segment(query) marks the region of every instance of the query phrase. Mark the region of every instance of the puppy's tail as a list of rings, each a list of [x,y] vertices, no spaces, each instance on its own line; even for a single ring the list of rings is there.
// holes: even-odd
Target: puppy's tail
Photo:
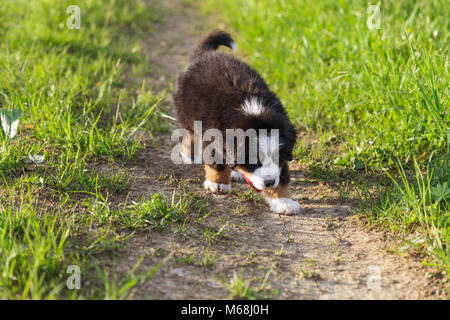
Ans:
[[[221,44],[235,50],[238,48],[229,34],[223,31],[218,30],[214,30],[209,33],[205,36],[202,39],[196,46],[193,51],[190,57],[192,61],[198,56],[208,51],[212,51],[217,49]]]

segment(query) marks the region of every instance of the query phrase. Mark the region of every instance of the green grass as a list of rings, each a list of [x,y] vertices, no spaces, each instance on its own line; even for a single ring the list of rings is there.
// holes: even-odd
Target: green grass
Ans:
[[[2,267],[2,271],[0,279],[0,296],[4,298],[38,298],[42,297],[55,298],[64,285],[58,276],[61,272],[61,264],[71,265],[74,260],[71,256],[67,256],[64,251],[72,226],[65,224],[59,216],[51,214],[39,215],[31,199],[25,195],[17,200],[21,201],[18,206],[12,205],[0,206],[0,260]]]
[[[145,199],[130,205],[124,204],[118,209],[111,208],[111,203],[100,194],[80,201],[62,196],[46,201],[38,198],[33,190],[25,193],[16,188],[4,190],[3,194],[8,194],[8,199],[3,198],[0,210],[0,297],[11,299],[57,299],[61,298],[76,299],[120,299],[132,297],[130,290],[139,284],[146,282],[171,256],[163,257],[160,262],[150,268],[146,267],[142,271],[136,272],[145,256],[141,257],[127,274],[119,276],[112,267],[106,267],[98,262],[109,256],[120,256],[120,249],[126,246],[132,232],[156,230],[160,231],[184,222],[188,213],[197,211],[201,202],[194,200],[193,195],[186,195],[178,200],[168,201],[159,194],[154,194],[149,202]],[[69,275],[66,269],[71,266],[78,266],[81,271],[81,289],[72,290],[66,286]],[[204,267],[214,266],[215,254],[207,250],[199,264]]]
[[[392,159],[410,160],[413,154],[442,154],[447,152],[447,129],[450,125],[448,102],[449,72],[447,63],[449,30],[447,17],[441,13],[450,7],[446,1],[398,1],[381,3],[381,30],[369,30],[366,25],[367,17],[367,1],[232,1],[223,1],[224,15],[235,31],[236,40],[253,65],[279,94],[286,105],[294,122],[318,133],[320,137],[326,135],[342,143],[343,154],[336,158],[343,164],[351,165],[350,160],[356,157],[368,165],[392,164]]]
[[[447,274],[450,274],[450,264],[449,260],[450,254],[449,212],[450,190],[448,180],[441,183],[434,173],[433,169],[430,168],[423,174],[416,161],[415,166],[415,178],[410,180],[402,166],[397,169],[400,173],[398,178],[391,176],[393,185],[379,193],[379,199],[375,199],[365,192],[370,204],[362,213],[368,218],[371,223],[386,226],[394,233],[401,233],[406,234],[415,233],[413,239],[408,242],[416,248],[418,253],[426,256],[430,254],[438,258],[438,263],[424,259],[424,264],[441,267],[446,270]]]
[[[107,161],[122,164],[135,160],[136,156],[145,145],[141,137],[143,132],[167,130],[168,126],[156,113],[165,94],[153,95],[150,85],[133,79],[141,79],[151,71],[138,40],[148,35],[159,18],[159,12],[145,5],[142,1],[106,0],[78,1],[81,11],[81,30],[71,30],[65,25],[69,15],[65,11],[74,2],[43,0],[6,0],[0,2],[0,112],[3,121],[0,130],[0,299],[107,299],[130,298],[134,287],[148,280],[165,260],[148,270],[137,272],[141,259],[126,275],[119,276],[113,268],[97,263],[102,259],[119,254],[132,233],[121,232],[125,227],[124,216],[133,217],[136,225],[144,217],[135,217],[136,208],[122,208],[115,221],[103,216],[97,199],[106,200],[107,206],[112,206],[111,198],[121,200],[120,195],[129,192],[130,182],[126,173],[119,171],[104,173],[96,168]],[[176,209],[158,194],[152,200],[141,203],[161,226],[173,220],[172,216],[166,217],[163,212],[186,214],[186,207]],[[72,265],[78,266],[81,271],[81,290],[71,290],[65,285],[68,278],[67,268]],[[16,134],[6,129],[18,123]]]
[[[426,238],[426,245],[438,265],[450,272],[449,251],[450,210],[448,205],[450,193],[449,142],[450,113],[449,102],[449,20],[446,13],[450,10],[450,2],[442,0],[426,0],[378,1],[381,11],[380,29],[368,29],[368,1],[321,1],[303,0],[285,1],[227,0],[223,1],[207,0],[206,10],[220,10],[222,19],[233,34],[242,54],[280,96],[301,135],[294,153],[299,162],[310,170],[309,175],[337,181],[365,173],[385,179],[387,175],[393,177],[389,186],[379,185],[375,197],[360,181],[356,183],[363,192],[360,198],[365,201],[364,212],[371,222],[390,227],[393,232],[412,233],[418,231]]]
[[[154,118],[153,108],[161,98],[153,96],[149,87],[143,84],[125,85],[124,72],[132,67],[141,72],[146,68],[136,36],[130,37],[127,33],[147,32],[156,20],[156,14],[148,9],[139,1],[86,1],[81,3],[82,26],[80,30],[69,30],[65,24],[68,16],[65,12],[71,1],[42,1],[31,4],[27,1],[1,1],[0,15],[5,32],[0,33],[1,40],[0,107],[4,110],[21,110],[23,115],[20,119],[18,135],[12,143],[7,143],[3,130],[0,139],[4,148],[0,158],[0,169],[11,174],[23,168],[24,161],[29,154],[39,154],[46,152],[52,157],[77,156],[74,160],[83,162],[94,158],[113,159],[117,158],[132,159],[141,146],[135,134],[139,129],[150,128]],[[61,163],[60,159],[49,159]]]
[[[205,210],[203,201],[196,199],[195,194],[184,194],[180,196],[173,195],[170,201],[165,198],[160,194],[153,194],[150,200],[146,200],[144,196],[138,202],[125,203],[119,208],[113,208],[108,200],[99,195],[95,198],[91,198],[82,203],[90,212],[88,219],[90,223],[95,222],[95,224],[100,226],[105,225],[112,224],[119,228],[123,228],[132,231],[147,231],[156,230],[161,231],[166,229],[175,225],[183,224],[188,217],[188,213],[193,211],[201,213]]]

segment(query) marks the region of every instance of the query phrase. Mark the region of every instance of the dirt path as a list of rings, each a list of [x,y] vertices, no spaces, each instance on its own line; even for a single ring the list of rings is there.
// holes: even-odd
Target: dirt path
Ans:
[[[168,136],[156,136],[156,144],[148,147],[143,154],[140,164],[113,169],[126,170],[133,181],[129,199],[150,198],[152,193],[162,193],[168,197],[175,193],[179,194],[184,190],[195,192],[197,197],[206,201],[207,209],[215,211],[205,219],[199,219],[202,215],[194,213],[190,216],[183,229],[134,234],[119,261],[113,262],[123,273],[132,267],[139,257],[146,256],[141,268],[150,268],[170,254],[174,254],[149,282],[137,288],[134,293],[134,298],[167,299],[190,299],[227,298],[230,293],[227,287],[234,274],[241,275],[244,280],[249,280],[260,296],[284,299],[404,299],[439,298],[442,293],[432,281],[426,277],[424,267],[412,258],[390,253],[383,233],[369,232],[350,217],[353,203],[338,201],[338,191],[331,185],[305,178],[306,172],[293,165],[292,197],[302,204],[301,215],[287,217],[271,213],[261,199],[251,200],[251,193],[241,197],[236,193],[229,195],[214,195],[206,193],[202,188],[203,174],[201,167],[192,165],[174,165],[170,160],[171,145]],[[182,0],[148,1],[148,5],[161,7],[166,14],[164,20],[156,27],[155,34],[144,41],[152,62],[157,62],[157,68],[147,82],[155,84],[155,90],[172,90],[175,77],[186,65],[190,50],[202,32],[209,29],[193,7],[186,6]],[[232,187],[242,194],[248,190],[247,184],[236,184]]]

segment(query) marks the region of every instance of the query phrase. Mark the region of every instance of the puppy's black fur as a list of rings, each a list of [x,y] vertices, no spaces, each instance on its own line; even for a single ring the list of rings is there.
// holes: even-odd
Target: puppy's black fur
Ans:
[[[259,74],[245,63],[230,55],[215,51],[221,45],[232,48],[234,43],[230,35],[222,31],[213,31],[202,39],[194,49],[191,58],[191,63],[178,78],[177,89],[174,97],[178,126],[187,129],[192,133],[194,129],[194,121],[202,121],[202,131],[212,128],[219,129],[225,138],[225,129],[241,129],[246,130],[252,128],[258,132],[258,129],[279,129],[279,138],[282,143],[279,156],[279,162],[281,167],[280,184],[285,186],[289,181],[289,174],[287,161],[292,160],[292,152],[296,137],[296,132],[276,94],[271,91]],[[242,113],[242,107],[245,101],[255,97],[264,104],[264,111],[258,115]],[[252,172],[261,165],[258,161],[257,165],[247,163],[239,165],[249,172]],[[217,170],[224,170],[226,164],[213,166]],[[238,164],[233,164],[232,168]]]

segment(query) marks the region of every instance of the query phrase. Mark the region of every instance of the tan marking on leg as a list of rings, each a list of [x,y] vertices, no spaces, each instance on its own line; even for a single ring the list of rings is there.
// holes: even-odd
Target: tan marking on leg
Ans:
[[[221,171],[218,171],[214,169],[210,166],[209,165],[205,165],[204,167],[205,171],[205,179],[215,183],[222,184],[230,184],[231,182],[231,169],[228,167]]]
[[[289,194],[288,187],[287,185],[278,185],[277,187],[273,188],[268,188],[263,190],[263,193],[265,197],[272,198],[277,198],[275,199],[284,198],[289,198]]]

